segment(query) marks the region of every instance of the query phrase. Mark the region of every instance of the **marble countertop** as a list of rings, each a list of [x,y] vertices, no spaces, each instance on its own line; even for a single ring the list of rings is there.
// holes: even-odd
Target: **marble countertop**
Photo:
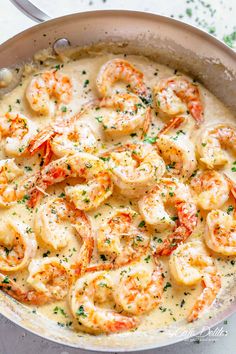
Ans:
[[[147,11],[153,12],[173,17],[197,26],[218,37],[232,47],[236,47],[235,38],[236,23],[235,19],[236,13],[236,0],[122,0],[58,0],[54,1],[42,0],[33,0],[32,2],[52,17],[58,16],[74,12],[99,9],[127,9]],[[151,350],[146,353],[169,354],[173,352],[184,354],[231,354],[236,353],[236,342],[235,338],[236,318],[236,313],[226,321],[218,325],[214,331],[207,330],[205,334],[190,341],[186,341],[170,346],[156,350]],[[40,338],[30,333],[25,331],[4,318],[0,316],[0,354],[83,354],[88,352],[59,345]],[[0,0],[0,43],[1,43],[21,31],[35,24],[32,20],[26,17],[22,14],[13,6],[9,0]]]

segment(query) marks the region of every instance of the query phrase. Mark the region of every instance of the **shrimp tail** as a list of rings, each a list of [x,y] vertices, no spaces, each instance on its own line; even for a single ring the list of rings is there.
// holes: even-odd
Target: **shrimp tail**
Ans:
[[[236,185],[234,181],[225,173],[223,174],[227,181],[229,185],[230,191],[232,194],[235,200],[236,200]]]
[[[133,329],[138,326],[139,322],[139,319],[136,317],[131,317],[123,316],[115,313],[114,320],[110,322],[107,326],[109,328],[109,332],[114,332],[112,333],[118,332],[125,331]]]
[[[174,117],[166,124],[164,126],[158,133],[158,137],[159,136],[163,134],[166,134],[168,132],[172,129],[177,129],[180,125],[186,121],[186,118],[182,116],[175,116],[177,117]]]
[[[198,127],[199,127],[204,120],[203,112],[203,108],[199,101],[193,101],[188,104],[188,107],[192,115],[195,120],[197,128]]]
[[[16,300],[23,303],[27,304],[36,305],[42,305],[47,303],[49,299],[45,294],[40,293],[33,290],[27,291],[22,290],[14,281],[7,276],[0,274],[0,289]]]
[[[221,287],[221,278],[219,274],[215,274],[217,275],[205,275],[202,282],[204,289],[200,296],[197,300],[189,315],[187,319],[189,321],[187,322],[192,322],[198,319],[200,313],[201,313],[213,303]]]
[[[193,203],[179,203],[177,206],[179,218],[179,225],[171,235],[166,239],[165,239],[163,243],[159,244],[155,251],[154,256],[167,256],[171,254],[177,247],[180,242],[185,242],[192,233],[197,224],[197,214],[196,205]]]
[[[31,156],[32,155],[33,155],[48,142],[52,138],[55,133],[55,130],[51,127],[46,127],[33,137],[34,138],[30,141],[27,149]]]

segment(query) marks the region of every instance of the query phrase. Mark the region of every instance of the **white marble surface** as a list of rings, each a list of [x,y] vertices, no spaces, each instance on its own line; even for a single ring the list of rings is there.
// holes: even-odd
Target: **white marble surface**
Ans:
[[[69,13],[88,10],[113,8],[126,9],[133,9],[154,12],[178,18],[186,22],[199,26],[207,31],[213,32],[220,39],[236,30],[236,0],[141,0],[50,0],[34,0],[32,2],[53,17]],[[49,342],[21,329],[4,318],[0,316],[0,354],[83,354],[87,352],[81,350],[69,348]],[[152,354],[156,353],[163,354],[168,354],[173,352],[184,354],[232,354],[236,353],[236,340],[235,336],[236,320],[236,314],[228,318],[228,321],[219,325],[213,335],[205,335],[192,341],[188,341],[184,342],[157,350],[153,350],[146,352]],[[23,15],[7,0],[0,0],[0,43],[21,31],[35,24],[34,22]],[[224,334],[218,335],[223,332]]]

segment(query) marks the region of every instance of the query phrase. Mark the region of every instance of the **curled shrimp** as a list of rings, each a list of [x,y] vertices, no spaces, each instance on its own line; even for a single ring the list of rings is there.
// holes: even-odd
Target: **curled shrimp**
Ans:
[[[83,331],[95,333],[111,333],[130,330],[136,328],[139,322],[136,317],[129,317],[107,308],[102,307],[103,303],[106,303],[109,299],[114,301],[113,292],[113,284],[108,272],[95,272],[94,274],[90,273],[78,279],[72,288],[70,298],[70,305],[72,313],[77,322],[77,326]]]
[[[206,223],[206,227],[204,235],[205,242],[210,249],[220,254],[228,256],[236,256],[236,223],[235,214],[232,216],[225,212],[221,210],[212,210],[207,216]]]
[[[160,154],[163,158],[166,164],[167,173],[176,175],[183,178],[189,178],[197,168],[197,163],[195,153],[195,149],[193,144],[187,136],[183,134],[176,134],[176,136],[172,136],[164,134],[160,134],[157,139],[156,144],[160,152]]]
[[[122,271],[120,277],[118,284],[114,291],[114,297],[117,304],[127,313],[134,315],[140,315],[149,312],[155,308],[160,304],[162,296],[163,290],[163,276],[162,269],[160,265],[155,265],[155,267],[152,271],[145,269],[139,265],[132,268],[126,271]]]
[[[72,201],[77,209],[84,210],[88,210],[96,208],[108,198],[112,194],[113,188],[113,184],[109,173],[101,159],[90,154],[84,153],[79,153],[53,161],[43,168],[37,178],[34,185],[30,192],[29,206],[35,206],[41,194],[50,186],[63,181],[70,177],[75,177],[80,178],[86,181],[86,184],[78,184],[74,186],[67,186],[65,189],[65,193],[68,197],[70,201]]]
[[[14,272],[25,268],[36,254],[37,246],[36,240],[34,234],[29,226],[18,221],[8,219],[2,223],[0,231],[0,271],[9,272]]]
[[[138,202],[139,210],[146,223],[154,227],[159,231],[170,229],[171,230],[168,235],[164,238],[162,242],[158,244],[154,252],[157,255],[169,255],[177,247],[179,243],[184,241],[191,235],[197,224],[197,211],[195,203],[192,200],[189,188],[184,184],[173,178],[162,178],[157,185],[150,191]],[[170,204],[176,208],[178,217],[176,223],[164,208]]]
[[[227,164],[229,160],[229,156],[227,154],[223,149],[228,149],[235,154],[236,152],[236,129],[234,126],[227,124],[216,124],[218,125],[211,126],[204,130],[201,135],[199,143],[197,144],[197,148],[199,156],[201,162],[205,164],[209,169],[220,168]]]
[[[201,208],[205,210],[209,210],[216,209],[222,207],[229,197],[230,187],[228,182],[225,177],[221,174],[215,171],[211,170],[206,170],[199,173],[192,179],[190,184],[192,189],[194,193],[194,197],[196,202]]]
[[[125,265],[135,260],[139,260],[149,246],[150,238],[143,224],[140,216],[134,211],[130,209],[117,209],[112,216],[108,218],[98,230],[96,239],[97,241],[97,249],[99,253],[104,255],[111,262],[103,264],[89,267],[89,271],[93,270],[114,269]]]
[[[22,175],[23,171],[16,165],[14,157],[13,159],[0,160],[0,207],[10,207],[15,203],[23,198],[25,201],[29,199],[28,193],[34,188],[37,180],[38,173],[26,178],[21,181],[16,183],[16,178]]]
[[[198,125],[203,122],[203,105],[201,101],[200,91],[197,85],[191,82],[185,78],[180,76],[176,76],[162,80],[153,88],[154,100],[155,104],[158,111],[165,115],[173,117],[174,116],[185,113],[188,110]]]
[[[67,120],[62,120],[59,117],[54,124],[47,126],[36,134],[30,141],[28,146],[28,150],[31,155],[34,155],[39,149],[48,144],[50,151],[58,157],[62,157],[80,152],[94,153],[97,149],[97,140],[94,133],[90,127],[84,123],[80,121],[79,117],[87,110],[85,109],[79,113],[75,115]]]
[[[75,209],[74,205],[64,199],[56,197],[47,198],[46,202],[41,205],[36,213],[34,223],[36,236],[39,236],[44,243],[56,250],[66,247],[73,234],[70,225],[75,229],[76,233],[82,239],[83,243],[79,253],[77,262],[72,267],[75,271],[77,275],[84,272],[88,265],[91,259],[94,245],[94,241],[92,233],[91,222],[87,215],[82,210]]]
[[[169,263],[171,275],[177,283],[181,285],[190,286],[198,283],[201,281],[203,287],[203,291],[196,301],[187,319],[190,323],[201,316],[213,303],[221,287],[221,277],[217,270],[213,260],[208,253],[202,242],[198,241],[193,241],[185,244],[181,244],[171,255]]]
[[[62,103],[66,104],[71,100],[72,96],[72,81],[67,75],[59,73],[59,72],[55,70],[53,71],[46,71],[34,77],[30,82],[26,90],[26,97],[31,107],[34,111],[39,113],[43,115],[53,114],[55,109],[55,102],[53,99],[57,99],[57,104]]]
[[[105,134],[114,137],[130,134],[139,128],[143,128],[144,133],[146,133],[149,126],[151,113],[150,108],[148,108],[138,96],[133,94],[127,93],[122,93],[120,94],[116,94],[109,97],[104,97],[100,103],[100,107],[105,107],[108,111],[101,118],[101,122],[103,125]]]
[[[29,277],[27,278],[27,282],[30,286],[29,290],[23,289],[17,285],[18,284],[8,277],[7,278],[2,274],[0,274],[0,287],[4,291],[17,300],[23,303],[34,305],[43,305],[53,301],[63,300],[68,295],[68,290],[72,283],[72,276],[69,269],[66,264],[56,257],[50,257],[42,259],[33,259],[29,266]]]
[[[12,156],[20,156],[25,153],[29,142],[36,130],[36,128],[33,123],[27,118],[21,114],[16,112],[7,112],[4,116],[0,118],[0,133],[1,139],[5,137],[4,148],[7,155]]]
[[[118,188],[121,194],[130,197],[138,197],[155,184],[158,179],[165,173],[165,166],[164,162],[155,149],[151,144],[128,144],[121,147],[119,147],[105,154],[108,160],[108,165],[110,169],[114,183]]]
[[[116,82],[121,81],[125,82],[128,86],[129,91],[131,91],[139,96],[148,97],[148,91],[143,79],[144,76],[142,72],[136,68],[130,63],[123,59],[117,58],[109,61],[104,64],[101,68],[98,74],[97,79],[97,86],[98,90],[102,97],[112,96],[113,92],[113,86]]]

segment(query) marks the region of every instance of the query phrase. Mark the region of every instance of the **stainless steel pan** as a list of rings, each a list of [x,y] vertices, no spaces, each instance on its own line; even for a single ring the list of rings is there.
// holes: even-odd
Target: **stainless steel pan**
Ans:
[[[17,35],[0,46],[0,69],[17,66],[30,59],[38,50],[49,47],[59,38],[67,38],[73,46],[86,46],[95,45],[101,42],[107,43],[107,47],[117,51],[140,53],[188,73],[200,81],[225,103],[230,109],[236,113],[236,54],[222,43],[211,36],[193,27],[175,20],[165,17],[146,13],[130,11],[95,11],[75,14],[54,19],[33,27]],[[166,330],[159,329],[146,332],[135,332],[103,336],[95,336],[79,334],[67,329],[61,328],[44,318],[40,318],[23,305],[18,303],[0,291],[0,312],[9,319],[26,329],[47,339],[73,347],[101,351],[129,351],[161,347],[187,338],[195,335],[202,331],[203,327],[210,328],[231,314],[236,310],[236,284],[232,282],[212,308],[209,319],[209,314],[192,324],[188,324],[184,321],[175,324]],[[39,11],[36,15],[38,21],[45,19]],[[17,0],[21,5],[25,2]],[[31,11],[27,8],[25,12]]]

